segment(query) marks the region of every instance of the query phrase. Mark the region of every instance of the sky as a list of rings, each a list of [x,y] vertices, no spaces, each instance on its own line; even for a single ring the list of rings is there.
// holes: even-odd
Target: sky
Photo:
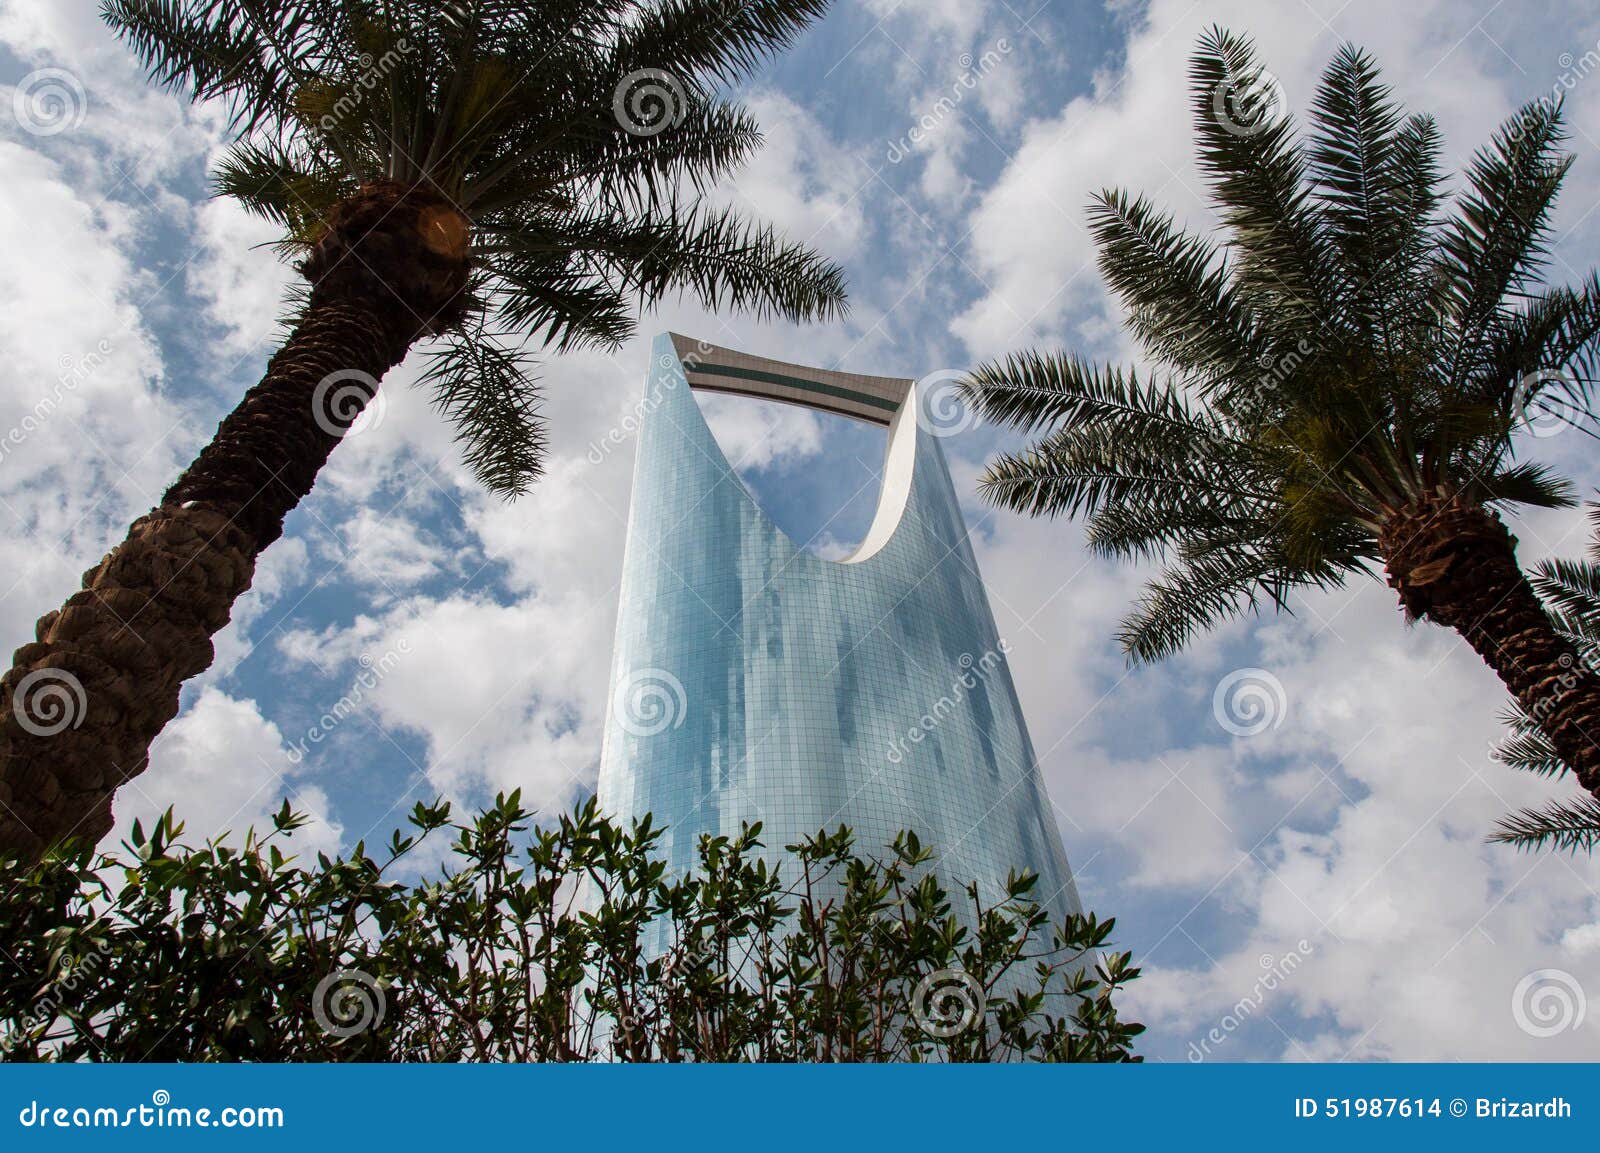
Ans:
[[[118,796],[116,833],[175,804],[197,838],[263,823],[284,797],[316,819],[297,841],[324,850],[386,837],[416,800],[443,795],[469,805],[512,787],[546,812],[581,801],[595,785],[632,470],[628,415],[642,394],[651,335],[667,328],[783,360],[914,378],[1033,346],[1139,363],[1093,261],[1084,204],[1104,186],[1145,192],[1197,230],[1214,226],[1194,163],[1184,67],[1199,34],[1213,22],[1252,36],[1296,113],[1342,41],[1373,52],[1402,102],[1438,117],[1452,172],[1521,104],[1563,90],[1576,161],[1556,217],[1551,281],[1574,282],[1600,262],[1600,7],[1576,2],[1310,0],[1083,4],[1056,0],[837,0],[830,14],[740,90],[768,137],[760,156],[714,192],[845,264],[851,314],[827,325],[761,324],[675,302],[641,318],[638,337],[614,352],[540,359],[552,448],[546,477],[509,505],[476,488],[408,363],[397,369],[272,548],[143,775]],[[1142,574],[1089,555],[1078,525],[997,514],[976,493],[985,458],[1014,440],[982,424],[944,442],[1080,892],[1145,967],[1127,1009],[1150,1027],[1141,1051],[1157,1060],[1568,1060],[1599,1056],[1600,861],[1516,853],[1483,840],[1498,815],[1558,795],[1557,788],[1492,762],[1504,691],[1453,633],[1406,623],[1378,581],[1293,599],[1293,614],[1234,622],[1159,667],[1129,669],[1112,637]],[[0,637],[19,645],[180,471],[266,364],[290,272],[264,247],[274,233],[207,192],[206,171],[228,139],[224,116],[149,87],[86,0],[0,0],[0,618]],[[881,430],[793,408],[714,396],[701,401],[726,452],[780,526],[824,555],[839,556],[867,530],[884,450]],[[1579,554],[1587,544],[1582,513],[1565,510],[1516,521],[1523,561]],[[1568,432],[1518,446],[1595,492],[1600,482],[1590,439]]]

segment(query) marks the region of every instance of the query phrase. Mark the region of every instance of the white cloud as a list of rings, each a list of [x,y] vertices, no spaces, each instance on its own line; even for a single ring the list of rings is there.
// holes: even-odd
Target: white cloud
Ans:
[[[200,244],[200,258],[186,268],[188,289],[204,304],[210,318],[222,327],[225,342],[217,351],[219,360],[234,362],[252,354],[260,356],[277,343],[280,332],[278,321],[284,310],[285,290],[298,277],[268,246],[281,237],[281,229],[246,213],[238,202],[224,197],[206,201],[196,208],[194,218]]]
[[[4,451],[0,480],[0,561],[12,575],[0,612],[0,623],[11,637],[32,633],[33,618],[58,604],[133,514],[149,507],[174,471],[185,435],[182,415],[159,391],[162,359],[143,322],[138,303],[154,287],[129,256],[130,214],[121,205],[100,203],[74,188],[58,165],[38,153],[0,139],[0,160],[14,208],[0,214],[0,342],[8,351],[0,372],[0,435]]]
[[[392,509],[367,506],[358,509],[320,542],[319,559],[342,564],[345,578],[367,587],[371,596],[394,596],[444,571],[458,567],[453,556],[432,535],[408,518],[394,515]]]
[[[1516,30],[1532,44],[1509,46],[1520,58],[1508,65],[1503,29],[1477,10],[1436,0],[1410,5],[1400,20],[1383,5],[1333,5],[1325,13],[1299,5],[1269,5],[1239,0],[1196,6],[1184,0],[1156,0],[1133,19],[1124,68],[1096,74],[1093,91],[1030,123],[1005,172],[973,211],[969,259],[990,288],[958,318],[954,329],[980,358],[1035,339],[1063,340],[1107,352],[1096,314],[1108,308],[1096,272],[1084,210],[1092,193],[1110,185],[1147,193],[1191,228],[1208,229],[1213,223],[1194,162],[1186,62],[1201,32],[1214,22],[1254,37],[1264,65],[1284,81],[1291,109],[1304,117],[1321,71],[1337,45],[1346,38],[1372,51],[1403,105],[1435,114],[1446,137],[1446,167],[1454,170],[1516,106],[1549,92],[1561,69],[1545,45],[1570,43],[1580,54],[1595,41],[1593,15],[1560,10],[1518,14]],[[1600,83],[1581,83],[1568,95],[1570,120],[1581,140],[1600,136]],[[1560,220],[1564,229],[1582,222],[1600,179],[1591,163],[1575,171]]]
[[[1519,979],[1536,968],[1562,968],[1600,994],[1600,964],[1581,925],[1600,914],[1600,863],[1524,854],[1483,843],[1496,817],[1563,791],[1488,760],[1503,694],[1494,678],[1451,633],[1429,626],[1406,628],[1386,589],[1374,582],[1306,600],[1297,619],[1280,618],[1202,642],[1193,654],[1115,683],[1102,645],[1132,593],[1125,582],[1110,587],[1098,562],[1068,581],[1076,554],[1064,529],[1056,550],[1018,550],[1005,521],[981,561],[1005,604],[998,615],[1030,620],[1039,635],[1015,629],[1013,664],[1086,903],[1118,914],[1125,928],[1147,942],[1147,972],[1130,1001],[1167,1045],[1199,1039],[1253,988],[1262,955],[1280,956],[1307,939],[1314,956],[1260,1006],[1286,1029],[1229,1038],[1214,1056],[1343,1056],[1413,1059],[1557,1059],[1592,1052],[1591,1033],[1536,1038],[1519,1028],[1509,1006]],[[1212,717],[1212,690],[1234,664],[1225,652],[1266,669],[1283,687],[1282,722],[1253,737],[1232,737]],[[1030,587],[1019,575],[1045,568],[1062,576]],[[1332,1022],[1311,1033],[1295,1033],[1295,1019]]]
[[[764,471],[778,464],[798,461],[816,455],[822,448],[821,423],[810,410],[790,405],[752,400],[733,396],[698,395],[708,424],[731,465],[738,471]]]
[[[398,606],[382,618],[361,617],[352,627],[316,635],[291,630],[280,640],[279,649],[290,660],[316,664],[326,671],[349,666],[360,653],[403,652],[359,706],[374,725],[423,735],[427,748],[425,770],[431,787],[453,797],[522,788],[531,806],[561,805],[594,783],[610,647],[595,641],[610,634],[611,620],[597,620],[594,614],[615,612],[612,603],[582,596],[575,601],[544,595],[506,605],[457,595],[441,600],[419,600]]]
[[[291,844],[299,854],[337,850],[344,830],[333,817],[325,789],[303,779],[289,757],[277,727],[263,718],[255,702],[236,699],[215,688],[205,688],[187,710],[164,730],[152,751],[150,769],[118,793],[115,807],[116,827],[107,839],[114,843],[127,837],[135,819],[141,819],[146,829],[170,806],[186,825],[186,840],[193,845],[230,831],[236,844],[251,826],[263,833],[271,829],[271,816],[287,798],[293,808],[311,817],[311,823],[294,834]]]
[[[808,244],[840,257],[861,242],[869,226],[857,193],[863,173],[859,161],[843,150],[808,113],[783,94],[761,90],[746,97],[745,102],[762,127],[764,147],[716,191],[720,198],[736,201],[747,214],[773,224],[795,242]]]

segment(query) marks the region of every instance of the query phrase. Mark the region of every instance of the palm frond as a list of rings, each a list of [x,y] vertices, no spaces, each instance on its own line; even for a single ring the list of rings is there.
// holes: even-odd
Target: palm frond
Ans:
[[[1600,564],[1591,557],[1583,560],[1554,559],[1541,562],[1530,576],[1530,580],[1559,629],[1593,645],[1600,645]]]
[[[1468,377],[1479,364],[1484,329],[1501,311],[1507,294],[1522,290],[1543,265],[1546,254],[1550,211],[1573,158],[1560,152],[1565,136],[1559,103],[1532,102],[1498,130],[1487,147],[1478,151],[1467,171],[1467,185],[1441,235],[1435,282],[1437,296],[1456,328],[1456,347],[1445,368],[1452,383]]]
[[[366,185],[424,185],[450,199],[469,223],[470,285],[459,313],[475,320],[435,349],[425,380],[456,430],[470,469],[491,490],[515,495],[537,475],[543,434],[517,346],[613,348],[633,333],[638,310],[683,293],[710,309],[730,308],[797,321],[840,317],[847,309],[842,268],[805,246],[788,242],[771,227],[699,201],[753,154],[762,139],[754,118],[722,91],[789,44],[829,6],[826,0],[285,0],[106,0],[102,14],[158,83],[228,104],[238,136],[214,172],[214,188],[282,229],[282,254],[300,257],[317,241],[334,206]],[[663,119],[647,126],[630,120],[635,83],[658,85]]]
[[[640,6],[637,17],[623,29],[614,49],[620,75],[642,67],[673,67],[686,74],[722,85],[740,80],[775,53],[789,46],[805,27],[825,13],[830,0],[665,0],[649,6]]]
[[[1493,754],[1495,760],[1511,768],[1548,777],[1560,777],[1571,771],[1549,739],[1532,719],[1514,704],[1502,715],[1502,719],[1513,732],[1495,747]]]
[[[631,230],[617,229],[608,242],[594,250],[611,264],[644,304],[655,304],[673,293],[690,293],[709,309],[747,311],[762,319],[776,316],[791,320],[840,318],[848,311],[842,269],[803,246],[789,242],[770,226],[751,223],[733,209],[678,208],[671,204],[662,212],[633,223]]]
[[[1542,808],[1526,808],[1499,821],[1489,839],[1493,843],[1510,844],[1521,850],[1533,851],[1551,849],[1575,853],[1589,853],[1600,841],[1600,799],[1589,795],[1581,795],[1573,800],[1552,802]]]
[[[504,347],[498,338],[482,330],[448,337],[440,347],[430,351],[427,369],[417,383],[432,390],[434,404],[455,430],[464,463],[481,485],[496,494],[510,499],[527,491],[542,472],[546,441],[538,409],[540,389],[528,374],[521,354]]]
[[[1478,481],[1482,502],[1510,505],[1516,504],[1541,508],[1568,508],[1578,503],[1572,484],[1545,466],[1534,462],[1524,462],[1500,471]]]
[[[335,167],[309,156],[293,156],[288,150],[268,142],[240,140],[230,147],[213,171],[212,184],[214,194],[234,197],[250,212],[284,228],[288,247],[297,248],[306,244],[339,196],[348,191]]]
[[[1315,129],[1309,143],[1308,166],[1327,220],[1329,244],[1343,264],[1353,323],[1359,327],[1363,340],[1379,351],[1392,372],[1400,365],[1415,302],[1408,291],[1415,255],[1426,247],[1426,235],[1438,194],[1439,172],[1429,161],[1438,144],[1430,123],[1405,120],[1371,57],[1348,43],[1340,48],[1324,74],[1311,110]]]
[[[258,30],[282,20],[288,23],[288,42],[292,43],[295,30],[306,27],[296,10],[314,6],[323,18],[343,20],[339,4],[299,5],[277,0],[260,0],[250,5],[174,0],[103,0],[101,16],[129,46],[154,82],[169,89],[187,90],[194,100],[222,99],[227,105],[233,126],[249,132],[268,119],[289,113],[289,96],[298,84],[295,55],[283,52],[284,37],[263,38]],[[257,13],[253,19],[244,9]]]
[[[1162,660],[1181,650],[1194,636],[1230,620],[1268,607],[1275,611],[1287,610],[1287,596],[1292,587],[1333,587],[1343,578],[1335,571],[1291,573],[1291,567],[1268,546],[1199,552],[1181,559],[1147,585],[1130,613],[1121,621],[1117,635],[1120,646],[1133,664],[1147,664]]]
[[[1216,28],[1204,35],[1191,63],[1190,81],[1200,162],[1237,258],[1234,275],[1237,286],[1263,313],[1274,314],[1280,334],[1322,346],[1340,340],[1343,311],[1337,265],[1326,234],[1327,225],[1306,181],[1307,165],[1296,138],[1294,120],[1282,106],[1282,89],[1257,59],[1251,41]]]
[[[1074,354],[1023,351],[973,369],[961,382],[962,391],[984,418],[1028,433],[1042,428],[1081,429],[1109,424],[1123,433],[1172,437],[1174,444],[1195,441],[1228,442],[1243,447],[1223,423],[1189,403],[1181,393],[1167,384],[1141,383],[1135,373],[1114,367],[1100,367]]]
[[[1159,213],[1145,197],[1134,199],[1119,190],[1104,190],[1091,201],[1089,216],[1103,276],[1129,309],[1131,326],[1151,356],[1193,379],[1209,392],[1253,381],[1266,348],[1253,328],[1249,311],[1239,302],[1221,254],[1205,239],[1180,232],[1169,214]]]
[[[1600,274],[1593,274],[1578,288],[1559,286],[1531,296],[1516,313],[1498,314],[1482,325],[1465,385],[1470,392],[1497,406],[1509,419],[1520,420],[1536,415],[1531,409],[1541,400],[1554,405],[1573,423],[1596,418],[1596,371],[1600,356]]]

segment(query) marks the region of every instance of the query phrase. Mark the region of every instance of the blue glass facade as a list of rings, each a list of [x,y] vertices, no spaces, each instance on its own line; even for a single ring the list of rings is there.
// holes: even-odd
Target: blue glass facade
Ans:
[[[701,833],[736,833],[742,821],[764,821],[763,841],[773,852],[824,827],[852,826],[863,849],[875,853],[901,829],[913,829],[937,851],[940,871],[952,880],[975,879],[991,895],[1011,868],[1030,867],[1041,875],[1040,894],[1057,914],[1079,911],[1077,895],[1011,678],[1006,646],[997,633],[937,436],[908,414],[892,434],[883,501],[905,501],[891,535],[853,564],[825,560],[797,546],[765,515],[729,464],[700,413],[673,340],[665,334],[656,340],[639,422],[637,459],[599,791],[602,808],[625,821],[651,813],[667,830],[666,851],[674,870],[690,869]],[[894,484],[896,444],[906,485]]]

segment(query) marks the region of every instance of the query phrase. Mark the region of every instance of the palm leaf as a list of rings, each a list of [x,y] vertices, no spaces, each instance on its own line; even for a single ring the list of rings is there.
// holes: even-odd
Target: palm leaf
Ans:
[[[1543,808],[1525,808],[1497,823],[1495,831],[1490,837],[1491,842],[1509,844],[1524,850],[1554,849],[1573,853],[1590,852],[1600,841],[1600,799],[1586,794],[1572,800],[1552,802]]]

